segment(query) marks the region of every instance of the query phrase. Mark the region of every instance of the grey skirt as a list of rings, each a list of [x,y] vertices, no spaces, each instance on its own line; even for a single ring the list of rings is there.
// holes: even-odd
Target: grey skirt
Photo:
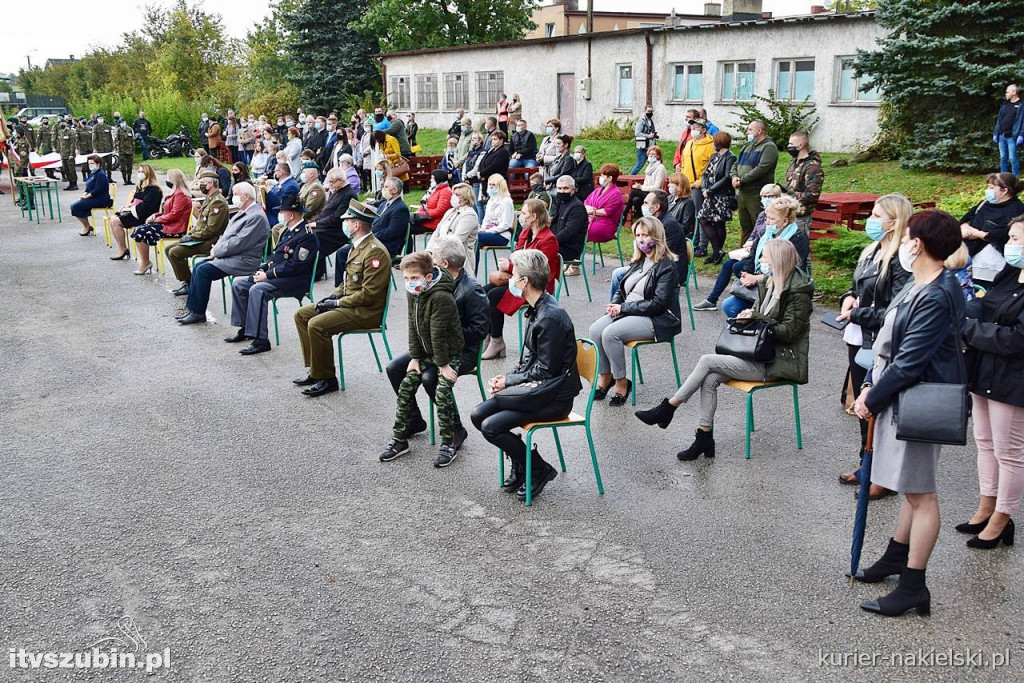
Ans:
[[[936,474],[941,445],[935,444],[901,441],[896,439],[896,426],[892,420],[892,406],[888,406],[875,418],[874,451],[870,482],[901,493],[932,493],[936,491]]]

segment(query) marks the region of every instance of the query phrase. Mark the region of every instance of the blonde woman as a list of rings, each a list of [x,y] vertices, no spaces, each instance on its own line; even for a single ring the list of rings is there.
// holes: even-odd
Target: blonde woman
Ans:
[[[151,165],[144,163],[138,167],[136,187],[132,198],[111,218],[110,225],[111,231],[119,252],[110,260],[121,260],[129,258],[129,251],[126,243],[127,237],[127,231],[146,223],[149,218],[159,210],[163,194],[159,186],[155,172]]]
[[[844,331],[843,339],[847,343],[849,363],[848,377],[854,400],[858,398],[868,370],[873,361],[872,347],[883,323],[888,305],[912,277],[901,265],[897,253],[913,211],[912,203],[904,195],[890,194],[878,199],[865,225],[865,232],[873,241],[862,251],[853,275],[852,287],[842,298],[841,311],[837,319],[851,321]],[[858,470],[839,476],[840,483],[847,485],[858,485]],[[874,500],[894,493],[872,483],[870,498]],[[858,454],[862,453],[866,441],[867,421],[861,419],[861,441]]]
[[[137,241],[140,261],[139,268],[135,273],[141,275],[151,269],[149,258],[149,246],[156,245],[160,239],[170,237],[179,237],[185,234],[192,209],[192,203],[187,180],[179,169],[170,169],[167,174],[167,183],[172,193],[165,198],[161,212],[157,215],[151,218],[149,222],[136,228],[130,236]]]
[[[484,217],[480,227],[477,243],[481,246],[508,246],[515,223],[515,213],[514,206],[505,178],[498,174],[492,174],[487,181],[487,189],[488,201],[485,207]],[[479,264],[479,252],[475,263]]]
[[[626,356],[624,343],[637,340],[667,341],[681,331],[679,295],[680,277],[675,262],[678,258],[668,249],[663,224],[655,217],[643,217],[634,226],[634,251],[630,267],[620,281],[611,303],[607,304],[605,314],[590,326],[590,336],[600,349],[599,359],[599,376],[594,399],[603,400],[614,384],[615,391],[608,405],[617,407],[625,404],[633,387],[626,375]]]
[[[477,242],[477,234],[480,226],[474,206],[474,195],[469,185],[465,183],[459,183],[452,188],[451,199],[451,206],[444,215],[433,232],[427,246],[427,251],[432,251],[442,237],[452,237],[458,240],[465,248],[467,254],[474,252]]]
[[[760,252],[760,270],[766,277],[758,283],[758,294],[753,308],[742,311],[738,317],[763,322],[771,327],[776,351],[775,359],[769,363],[749,361],[732,355],[704,354],[676,394],[652,409],[635,411],[636,416],[646,424],[667,428],[678,406],[687,402],[695,393],[700,392],[700,416],[693,445],[676,455],[680,461],[694,460],[703,455],[710,458],[715,456],[713,426],[717,403],[717,387],[727,380],[766,381],[783,380],[806,384],[808,376],[808,353],[813,284],[807,275],[797,267],[801,257],[792,243],[787,240],[776,239],[768,242]]]

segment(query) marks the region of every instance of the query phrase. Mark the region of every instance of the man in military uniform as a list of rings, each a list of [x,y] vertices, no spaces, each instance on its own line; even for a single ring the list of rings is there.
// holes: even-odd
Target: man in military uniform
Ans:
[[[301,174],[303,184],[300,189],[299,199],[310,215],[315,216],[319,214],[326,202],[326,192],[319,180],[319,171],[315,162],[308,161],[303,163]]]
[[[31,148],[27,133],[26,127],[18,123],[15,127],[14,151],[19,158],[16,166],[14,170],[15,177],[23,177],[28,176],[31,168],[30,159],[30,152]],[[29,205],[34,208],[32,189],[27,187]],[[20,207],[23,202],[20,194],[17,203]]]
[[[309,288],[319,246],[316,235],[306,224],[303,216],[308,214],[295,196],[285,196],[279,211],[279,215],[286,228],[270,257],[252,276],[235,278],[232,287],[231,323],[239,328],[235,335],[224,340],[230,344],[252,339],[251,344],[239,352],[243,355],[253,355],[271,350],[267,322],[268,308],[272,300],[285,297],[303,299]]]
[[[104,117],[100,115],[92,129],[92,144],[94,153],[101,154],[102,166],[108,177],[112,181],[112,156],[109,154],[113,152],[113,133],[111,127],[104,123]],[[107,156],[102,156],[105,152]]]
[[[117,150],[119,158],[120,170],[123,177],[123,184],[128,185],[134,184],[131,178],[135,149],[135,139],[133,130],[128,126],[126,121],[121,120],[115,132],[117,143]]]
[[[184,235],[180,241],[167,247],[165,253],[177,279],[184,283],[172,292],[176,295],[183,296],[188,294],[191,273],[188,263],[190,257],[198,255],[209,255],[213,245],[226,228],[228,221],[228,205],[219,188],[219,179],[216,173],[204,170],[199,179],[200,189],[206,196],[199,209],[190,231]]]
[[[77,142],[77,133],[73,127],[62,121],[56,132],[56,139],[57,147],[61,157],[61,169],[64,179],[69,185],[63,189],[73,191],[78,189],[76,171],[74,164]]]
[[[78,154],[84,157],[94,153],[92,131],[88,126],[86,120],[80,118],[76,134]],[[83,182],[87,181],[89,170],[87,161],[83,160],[81,167]]]
[[[28,143],[30,152],[36,151],[36,130],[29,124],[27,116],[23,115],[19,117],[17,125],[23,128],[22,136],[26,139]],[[18,175],[26,176],[30,176],[34,175],[34,171],[31,166],[28,155],[24,160],[27,165],[27,172]]]
[[[309,396],[319,396],[339,389],[334,360],[333,336],[345,331],[380,327],[387,299],[387,292],[390,285],[391,259],[386,247],[372,234],[371,227],[376,214],[372,208],[354,199],[343,217],[343,229],[350,237],[352,246],[346,262],[344,279],[331,295],[315,304],[301,307],[294,316],[302,349],[304,365],[309,368],[306,378],[294,380],[295,385],[310,387],[302,392]]]
[[[48,117],[43,117],[41,121],[41,126],[36,135],[37,152],[40,156],[50,154],[56,151],[57,147],[57,126],[50,126]],[[55,179],[55,174],[52,168],[45,169],[46,176],[51,179]]]

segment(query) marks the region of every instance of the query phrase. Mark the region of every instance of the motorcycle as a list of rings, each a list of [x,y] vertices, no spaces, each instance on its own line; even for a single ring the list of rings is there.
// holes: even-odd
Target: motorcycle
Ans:
[[[183,156],[181,157],[193,155],[196,149],[188,129],[183,125],[179,127],[179,132],[170,135],[165,139],[160,139],[149,135],[149,148],[150,156],[155,159],[166,157]]]

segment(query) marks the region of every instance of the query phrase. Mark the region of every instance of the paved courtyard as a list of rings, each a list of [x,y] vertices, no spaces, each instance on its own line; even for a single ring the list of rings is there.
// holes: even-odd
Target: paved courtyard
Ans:
[[[790,394],[784,390],[759,393],[752,459],[743,459],[743,397],[723,387],[716,427],[718,458],[680,464],[673,455],[691,440],[698,407],[683,407],[668,431],[643,426],[627,407],[594,406],[595,437],[607,494],[598,496],[581,429],[563,432],[568,472],[557,477],[530,509],[497,488],[497,453],[474,429],[454,466],[436,471],[426,438],[413,440],[413,454],[386,465],[376,460],[393,420],[394,398],[363,337],[345,341],[347,391],[308,400],[290,382],[304,373],[292,318],[295,300],[281,303],[281,344],[265,355],[243,357],[221,339],[232,332],[215,288],[209,324],[181,328],[171,274],[133,277],[134,261],[111,262],[101,237],[80,238],[63,193],[64,223],[23,221],[7,194],[0,198],[0,278],[5,296],[0,312],[0,448],[2,544],[0,555],[0,639],[5,651],[78,652],[105,638],[120,637],[124,649],[170,654],[170,667],[154,674],[166,681],[727,681],[1024,680],[1024,562],[1019,548],[971,552],[952,526],[970,516],[978,499],[973,446],[943,450],[939,487],[943,526],[928,573],[933,616],[883,619],[857,608],[892,585],[850,587],[846,581],[854,500],[835,476],[855,463],[858,427],[838,403],[847,354],[838,332],[812,322],[811,383],[801,388],[804,449],[796,450]],[[588,304],[580,277],[563,300],[581,337],[602,312],[611,262],[590,279],[595,301]],[[686,326],[678,341],[681,373],[713,348],[723,320],[719,312],[698,314],[696,333]],[[638,404],[649,406],[676,388],[666,346],[643,350],[645,376]],[[0,681],[137,680],[143,672],[24,670],[1,663]],[[899,502],[892,498],[871,504],[864,558],[874,562],[892,531]],[[405,349],[406,303],[396,295],[389,319],[392,350]],[[455,389],[464,417],[480,398],[474,381]],[[891,653],[925,657],[918,666],[888,666]],[[485,364],[488,377],[516,362],[511,358]],[[961,667],[939,665],[948,653],[971,658]],[[540,450],[554,458],[550,435],[543,435]],[[876,655],[874,668],[850,653]],[[992,671],[993,655],[1007,665]],[[318,299],[331,288],[318,282]]]

